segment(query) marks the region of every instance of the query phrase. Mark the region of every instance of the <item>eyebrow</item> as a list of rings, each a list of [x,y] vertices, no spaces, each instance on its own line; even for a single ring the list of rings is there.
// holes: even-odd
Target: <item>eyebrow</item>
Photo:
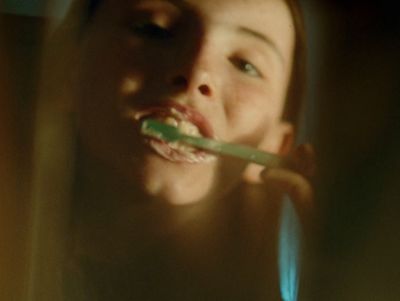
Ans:
[[[274,51],[273,52],[279,57],[279,59],[283,65],[285,64],[285,60],[283,55],[282,53],[276,44],[272,39],[265,35],[259,32],[254,30],[247,27],[240,26],[236,28],[238,32],[255,38],[261,41]]]

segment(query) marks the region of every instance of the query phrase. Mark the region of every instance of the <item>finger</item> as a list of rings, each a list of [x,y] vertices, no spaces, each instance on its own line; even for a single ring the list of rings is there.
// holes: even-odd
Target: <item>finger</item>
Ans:
[[[306,178],[299,174],[293,171],[277,168],[264,170],[261,174],[261,176],[264,182],[268,183],[268,187],[272,188],[277,191],[288,194],[292,198],[301,206],[310,206],[312,202],[313,196],[313,190],[310,183]]]
[[[303,224],[307,227],[313,219],[314,211],[314,203],[313,205],[314,195],[312,187],[309,181],[303,176],[293,171],[275,168],[277,169],[267,169],[262,172],[261,175],[262,180],[266,183],[267,190],[271,193],[282,196],[286,194],[290,197],[296,209]]]
[[[316,157],[314,147],[310,144],[302,144],[297,147],[292,154],[289,159],[291,162],[294,170],[295,170],[307,178],[311,178],[315,175],[316,171]]]

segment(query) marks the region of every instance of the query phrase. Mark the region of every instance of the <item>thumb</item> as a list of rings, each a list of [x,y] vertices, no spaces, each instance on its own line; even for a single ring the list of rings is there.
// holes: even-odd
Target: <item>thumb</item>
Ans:
[[[284,194],[288,195],[297,211],[301,222],[306,229],[310,228],[313,220],[314,220],[314,192],[311,183],[303,176],[293,171],[280,168],[272,168],[270,169],[265,169],[261,174],[261,178],[266,184],[267,190],[275,195],[283,196]]]

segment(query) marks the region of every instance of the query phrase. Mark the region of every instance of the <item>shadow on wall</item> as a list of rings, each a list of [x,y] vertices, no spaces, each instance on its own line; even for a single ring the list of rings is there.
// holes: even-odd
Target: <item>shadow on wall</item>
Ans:
[[[4,0],[1,9],[2,12],[9,14],[21,15],[26,16],[43,16],[46,9],[46,2],[48,1],[42,0],[32,0],[28,1],[14,0]]]
[[[38,74],[37,68],[39,52],[41,45],[41,34],[44,28],[45,22],[39,18],[8,14],[0,14],[0,100],[1,104],[0,117],[0,251],[0,300],[24,300],[26,268],[28,255],[27,248],[29,232],[28,226],[29,222],[31,169],[33,116],[35,109],[34,105]]]

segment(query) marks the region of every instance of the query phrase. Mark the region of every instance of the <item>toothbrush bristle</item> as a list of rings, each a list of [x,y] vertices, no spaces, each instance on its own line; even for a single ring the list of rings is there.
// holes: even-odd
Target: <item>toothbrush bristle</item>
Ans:
[[[178,129],[174,127],[153,119],[147,119],[142,122],[141,129],[141,133],[147,136],[150,136],[157,139],[167,141],[169,142],[178,140],[180,136]]]

